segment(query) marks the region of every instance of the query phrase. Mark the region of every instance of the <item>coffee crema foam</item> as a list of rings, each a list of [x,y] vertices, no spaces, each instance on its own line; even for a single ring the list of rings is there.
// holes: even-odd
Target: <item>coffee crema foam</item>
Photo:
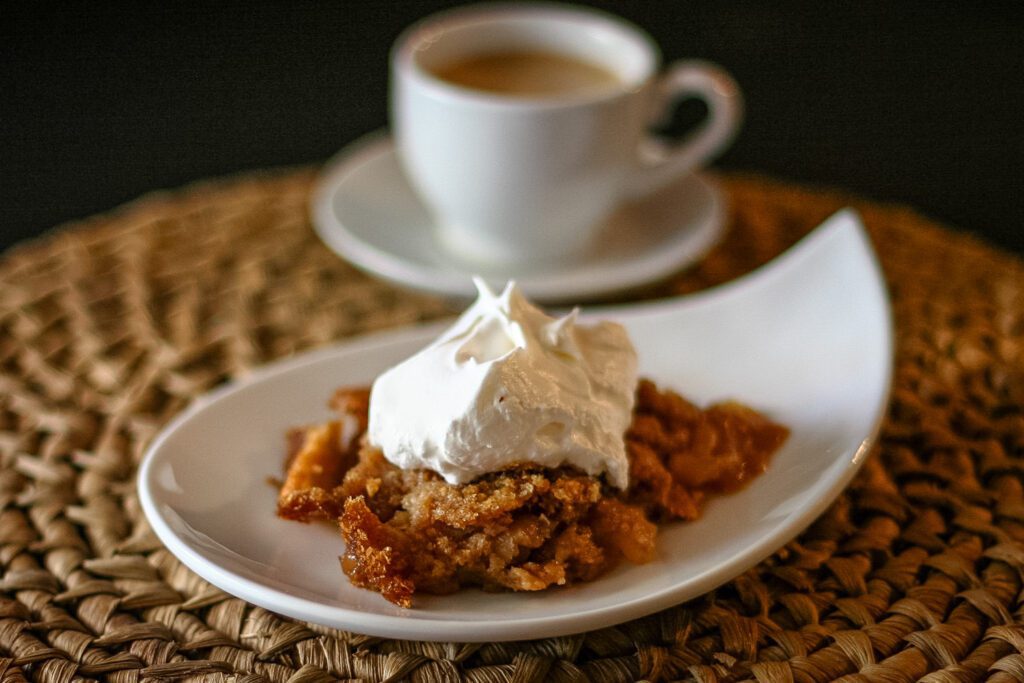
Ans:
[[[438,78],[461,87],[509,96],[554,97],[590,93],[613,88],[620,84],[618,76],[606,68],[572,57],[552,52],[532,51],[509,51],[474,55],[430,70]]]

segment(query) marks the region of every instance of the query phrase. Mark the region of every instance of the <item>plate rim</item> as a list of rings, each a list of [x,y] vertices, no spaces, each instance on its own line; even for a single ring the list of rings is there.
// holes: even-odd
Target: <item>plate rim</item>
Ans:
[[[894,359],[892,313],[881,268],[859,221],[854,226],[875,277],[872,282],[886,322],[882,329],[884,390],[873,410],[872,427],[853,451],[848,463],[800,513],[776,526],[746,552],[687,581],[628,602],[560,615],[465,621],[367,613],[351,607],[328,605],[275,590],[227,570],[203,556],[175,533],[153,499],[150,483],[163,444],[196,414],[257,383],[336,356],[353,355],[372,347],[429,338],[448,325],[448,319],[359,335],[325,347],[269,363],[238,380],[231,381],[196,398],[188,407],[167,423],[148,446],[138,468],[136,485],[139,501],[150,527],[168,550],[197,575],[225,592],[289,617],[381,637],[433,641],[479,642],[493,640],[514,641],[566,635],[601,628],[643,616],[698,596],[735,578],[785,545],[819,517],[856,475],[877,439],[890,398]],[[791,266],[822,243],[841,234],[843,225],[821,226],[776,259],[739,278],[692,295],[636,304],[621,304],[589,309],[587,317],[615,316],[620,318],[711,304]],[[825,223],[843,215],[856,215],[844,210]]]

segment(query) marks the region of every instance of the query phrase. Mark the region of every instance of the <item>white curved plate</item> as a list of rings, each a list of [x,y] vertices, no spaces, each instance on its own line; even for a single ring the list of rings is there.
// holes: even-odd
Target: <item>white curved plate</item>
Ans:
[[[538,302],[574,302],[642,285],[676,272],[702,257],[720,239],[724,224],[724,205],[718,188],[710,181],[690,174],[645,198],[622,206],[608,218],[591,250],[567,262],[527,264],[510,269],[463,261],[446,251],[435,238],[432,218],[405,178],[390,138],[378,133],[348,146],[325,166],[310,206],[313,226],[326,245],[362,270],[404,286],[468,299],[476,295],[470,277],[478,274],[497,288],[513,277],[528,296]]]
[[[143,508],[156,534],[188,567],[223,590],[284,615],[377,636],[429,640],[484,641],[548,637],[597,628],[644,615],[697,596],[729,580],[772,553],[813,521],[845,486],[863,460],[884,413],[891,373],[892,337],[887,297],[878,265],[855,214],[843,211],[782,257],[762,269],[725,286],[681,299],[593,311],[591,315],[615,319],[626,325],[638,349],[641,373],[702,403],[736,397],[788,425],[793,432],[764,475],[739,493],[715,499],[698,522],[662,526],[658,540],[659,558],[643,567],[625,564],[595,582],[533,594],[497,594],[468,590],[444,597],[417,597],[415,609],[401,610],[374,593],[352,587],[338,568],[343,543],[332,525],[304,525],[275,517],[275,491],[265,480],[281,472],[285,428],[328,418],[325,402],[337,386],[365,382],[430,341],[442,327],[434,325],[369,336],[271,365],[248,379],[205,395],[165,428],[148,450],[137,480]],[[430,387],[410,387],[429,398]]]

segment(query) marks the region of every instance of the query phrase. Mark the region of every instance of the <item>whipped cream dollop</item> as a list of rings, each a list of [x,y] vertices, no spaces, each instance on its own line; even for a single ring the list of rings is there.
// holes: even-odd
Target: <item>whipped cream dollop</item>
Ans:
[[[624,328],[614,322],[579,323],[577,309],[558,320],[547,315],[526,299],[513,281],[497,296],[481,280],[475,279],[479,298],[436,341],[378,377],[372,388],[369,413],[368,440],[401,469],[430,468],[452,483],[465,483],[480,475],[527,462],[549,467],[572,465],[595,477],[604,473],[610,484],[623,490],[629,484],[624,435],[631,422],[637,376],[637,356]]]

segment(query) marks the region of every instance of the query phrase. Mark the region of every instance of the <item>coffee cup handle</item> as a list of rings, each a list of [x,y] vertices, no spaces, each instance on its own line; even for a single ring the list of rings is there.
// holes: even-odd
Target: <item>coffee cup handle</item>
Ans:
[[[656,120],[670,116],[674,106],[685,99],[696,98],[703,100],[708,108],[708,115],[696,129],[679,141],[667,141],[647,135],[641,142],[638,152],[637,168],[626,187],[627,196],[635,197],[653,192],[704,163],[721,151],[730,143],[738,129],[742,118],[743,102],[739,87],[730,75],[719,67],[708,62],[694,60],[676,62],[670,65],[655,84],[653,108]]]

